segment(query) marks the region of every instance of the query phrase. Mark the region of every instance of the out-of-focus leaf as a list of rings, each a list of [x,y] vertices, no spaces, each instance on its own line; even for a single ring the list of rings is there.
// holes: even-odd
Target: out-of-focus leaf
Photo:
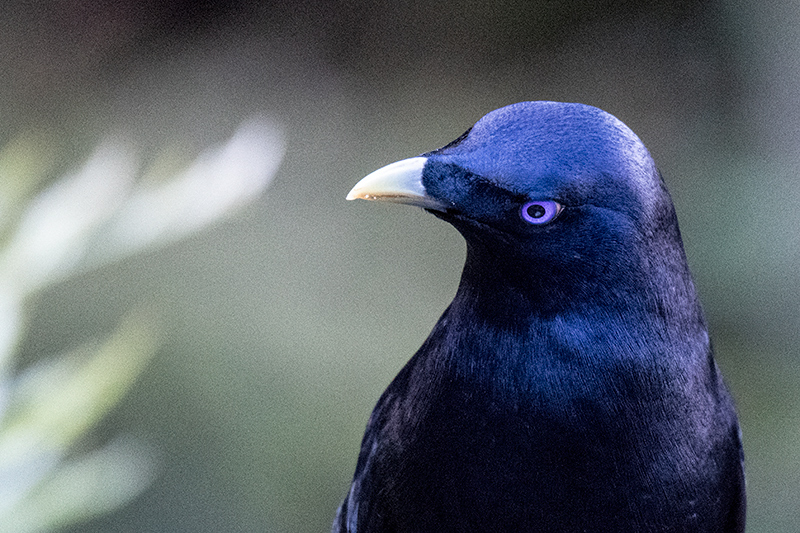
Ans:
[[[65,461],[51,476],[44,479],[27,497],[12,508],[3,513],[0,522],[0,533],[32,533],[52,530],[76,523],[116,508],[146,487],[155,474],[152,450],[138,441],[128,438],[120,438],[100,449],[94,450],[73,460]]]
[[[22,328],[23,315],[19,295],[12,287],[0,280],[0,382],[5,378],[12,353],[19,339]],[[0,384],[0,413],[3,413],[4,397],[3,386]]]
[[[24,498],[26,492],[48,474],[53,464],[63,457],[74,443],[113,407],[135,380],[154,351],[155,345],[151,324],[137,317],[129,317],[106,343],[95,346],[84,346],[65,356],[35,365],[12,383],[5,415],[0,425],[0,523],[3,523],[3,512]]]
[[[44,136],[29,132],[18,136],[0,149],[0,235],[4,235],[9,223],[15,219],[21,209],[27,204],[26,200],[46,176],[55,163],[55,151],[52,147],[53,140]]]
[[[109,141],[99,147],[83,168],[76,173],[55,183],[32,200],[22,216],[15,233],[0,257],[0,270],[3,278],[10,280],[20,293],[25,294],[35,291],[42,286],[59,280],[68,275],[81,258],[88,239],[93,231],[113,214],[123,201],[135,175],[135,163],[132,153],[120,143]]]
[[[129,146],[117,140],[106,140],[81,169],[35,193],[52,164],[34,164],[37,157],[34,141],[24,137],[0,150],[0,238],[5,245],[0,252],[0,533],[48,531],[112,509],[141,491],[153,476],[153,456],[133,439],[118,440],[102,449],[74,456],[77,443],[120,399],[133,384],[155,351],[154,322],[131,314],[107,340],[88,344],[51,359],[40,359],[13,378],[9,375],[15,346],[24,333],[26,303],[33,294],[69,276],[98,267],[151,246],[177,240],[212,223],[257,196],[271,181],[285,152],[281,129],[265,119],[254,119],[244,124],[223,146],[206,152],[179,174],[166,176],[152,174],[137,180],[139,162]]]
[[[250,201],[271,182],[283,157],[285,146],[282,132],[274,123],[262,118],[253,118],[241,126],[224,145],[202,153],[188,168],[169,180],[145,179],[103,229],[97,233],[88,264],[103,263],[135,252],[146,246],[177,240],[219,218],[225,213]]]

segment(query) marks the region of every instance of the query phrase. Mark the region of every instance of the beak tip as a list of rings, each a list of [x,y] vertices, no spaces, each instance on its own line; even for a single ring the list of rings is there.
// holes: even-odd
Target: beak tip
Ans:
[[[346,200],[350,201],[359,199],[363,199],[367,200],[371,199],[369,191],[365,191],[364,188],[359,186],[361,184],[358,184],[352,188],[346,196]]]
[[[364,199],[369,200],[381,200],[399,203],[426,205],[433,202],[426,194],[422,181],[422,172],[426,159],[420,156],[399,161],[386,166],[373,172],[358,182],[346,196],[346,200]]]

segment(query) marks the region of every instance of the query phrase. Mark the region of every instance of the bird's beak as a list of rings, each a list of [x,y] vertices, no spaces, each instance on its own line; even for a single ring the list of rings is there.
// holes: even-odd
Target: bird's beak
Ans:
[[[446,204],[428,195],[422,182],[423,170],[427,157],[413,157],[390,164],[371,173],[359,181],[347,195],[346,200],[362,199],[384,201],[412,205],[435,210],[443,210],[447,208]]]

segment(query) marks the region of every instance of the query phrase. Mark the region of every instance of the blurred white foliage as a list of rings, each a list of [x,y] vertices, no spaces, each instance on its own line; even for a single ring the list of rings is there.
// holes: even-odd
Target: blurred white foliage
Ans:
[[[134,156],[130,148],[116,141],[106,140],[95,152],[79,171],[56,182],[30,201],[17,226],[16,231],[0,257],[0,276],[9,282],[9,286],[21,294],[31,293],[70,274],[79,263],[89,239],[99,226],[123,206],[131,188],[136,172]]]
[[[277,170],[285,149],[281,133],[273,124],[262,119],[252,119],[242,125],[224,145],[208,150],[199,156],[193,164],[169,181],[140,186],[132,192],[121,207],[108,220],[108,224],[98,236],[102,240],[91,260],[102,262],[148,245],[178,239],[220,217],[230,210],[249,201],[263,190]]]
[[[39,194],[33,193],[45,169],[32,163],[38,155],[29,142],[16,140],[0,150],[0,230],[3,244],[0,254],[0,532],[33,532],[48,531],[113,508],[142,490],[152,477],[152,455],[137,441],[121,439],[95,451],[73,457],[75,444],[128,390],[156,348],[151,324],[140,316],[130,315],[106,341],[75,348],[55,358],[44,359],[16,375],[10,374],[15,346],[24,333],[26,303],[31,295],[72,275],[109,263],[148,247],[177,240],[209,224],[259,195],[273,179],[286,148],[281,130],[267,119],[255,118],[244,123],[225,144],[205,152],[179,174],[159,181],[140,171],[140,164],[132,148],[117,139],[105,140],[79,170],[54,182]]]

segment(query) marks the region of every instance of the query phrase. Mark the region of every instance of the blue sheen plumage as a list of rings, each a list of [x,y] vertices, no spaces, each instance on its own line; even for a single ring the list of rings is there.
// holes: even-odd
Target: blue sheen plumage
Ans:
[[[358,196],[420,205],[457,228],[467,241],[467,257],[457,294],[423,345],[386,389],[369,420],[351,489],[339,511],[332,530],[346,532],[548,531],[563,532],[741,532],[744,528],[744,473],[739,429],[733,404],[714,362],[706,325],[685,257],[671,199],[649,153],[635,134],[613,116],[588,105],[525,101],[490,112],[454,143],[415,159],[406,175],[365,179]],[[549,201],[560,208],[552,220],[538,225],[520,210],[532,201]]]

